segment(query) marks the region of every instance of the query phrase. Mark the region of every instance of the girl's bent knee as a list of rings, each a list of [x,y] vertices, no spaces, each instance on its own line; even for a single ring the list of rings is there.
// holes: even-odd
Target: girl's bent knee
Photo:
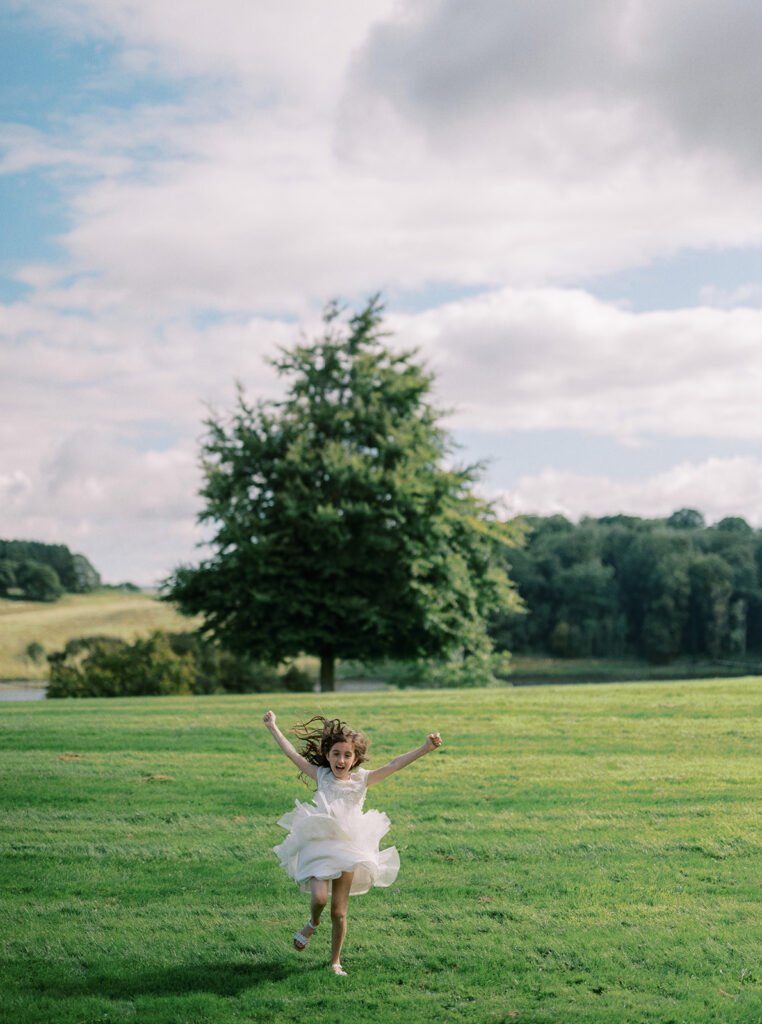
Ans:
[[[323,907],[327,904],[328,898],[328,884],[321,880],[314,880],[311,889],[311,898],[314,903]]]

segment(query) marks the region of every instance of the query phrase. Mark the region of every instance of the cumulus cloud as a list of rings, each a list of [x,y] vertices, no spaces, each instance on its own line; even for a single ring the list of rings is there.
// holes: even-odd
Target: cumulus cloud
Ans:
[[[157,317],[202,308],[304,315],[329,296],[364,294],[379,288],[415,291],[435,281],[466,288],[576,282],[688,247],[760,244],[762,223],[748,212],[762,207],[762,187],[756,167],[740,164],[734,147],[697,138],[685,143],[697,78],[692,61],[709,46],[713,18],[706,2],[691,9],[695,53],[672,23],[678,5],[569,0],[569,4],[477,2],[341,3],[327,19],[324,5],[305,0],[268,7],[230,0],[219,5],[68,0],[52,5],[27,2],[35,16],[118,42],[123,56],[147,54],[154,72],[177,77],[186,90],[167,102],[65,118],[55,140],[13,129],[7,139],[6,168],[76,163],[77,177],[67,193],[69,229],[60,239],[70,274],[91,276],[88,301],[151,309]],[[715,51],[715,87],[726,99],[721,123],[736,100],[736,135],[756,139],[759,62],[724,60]],[[724,11],[717,46],[746,45],[761,14],[734,17]],[[83,287],[63,283],[57,301],[75,303]],[[707,100],[705,121],[715,118]]]
[[[109,582],[127,578],[139,583],[152,583],[190,553],[195,542],[202,540],[202,532],[195,522],[199,476],[194,448],[187,443],[165,451],[138,452],[119,442],[106,427],[68,434],[34,469],[0,476],[0,535],[66,543],[75,550],[84,551]]]
[[[211,408],[226,412],[233,403],[235,377],[245,380],[253,397],[271,398],[281,393],[274,371],[265,358],[297,335],[293,324],[256,320],[195,325],[187,320],[157,327],[138,316],[131,320],[113,319],[111,310],[91,317],[19,302],[2,310],[5,332],[0,338],[0,378],[3,382],[3,416],[0,422],[0,536],[23,536],[80,546],[110,581],[127,578],[143,583],[153,582],[179,561],[192,557],[193,544],[201,537],[194,520],[199,509],[197,455],[203,420]]]
[[[6,417],[34,416],[42,434],[65,413],[65,421],[70,430],[96,423],[131,423],[163,417],[184,429],[197,422],[205,406],[229,402],[235,376],[251,380],[262,398],[273,397],[278,391],[276,375],[266,358],[275,354],[278,347],[294,341],[299,332],[293,324],[256,317],[239,320],[222,319],[205,324],[185,318],[159,324],[137,312],[132,318],[122,309],[117,317],[111,307],[97,314],[55,309],[46,304],[18,302],[1,308],[3,325],[0,331],[0,364],[6,383],[13,382],[3,399]]]
[[[762,205],[762,187],[741,181],[730,168],[710,162],[694,167],[673,159],[611,169],[605,180],[564,181],[528,169],[517,176],[504,175],[498,165],[476,170],[467,162],[424,156],[400,178],[391,141],[377,167],[359,167],[336,151],[325,127],[287,118],[276,127],[255,116],[241,114],[218,126],[190,155],[173,154],[155,158],[146,173],[114,174],[82,181],[69,208],[73,226],[58,240],[68,255],[63,268],[70,276],[60,286],[55,302],[77,304],[88,276],[88,302],[137,307],[161,317],[209,307],[232,311],[304,314],[333,294],[358,295],[381,287],[415,291],[434,281],[459,286],[525,285],[579,280],[673,251],[681,245],[752,244],[762,240],[762,224],[749,216],[749,209]],[[177,133],[206,135],[203,121]],[[25,268],[28,281],[36,268]]]
[[[755,44],[762,30],[762,9],[743,0],[730,0],[720,8],[714,0],[698,0],[688,7],[679,0],[628,0],[567,0],[562,6],[547,0],[518,0],[510,4],[489,0],[464,5],[456,0],[413,0],[399,7],[396,16],[374,26],[356,63],[353,84],[360,91],[382,95],[406,117],[424,125],[433,138],[469,131],[474,121],[493,127],[493,139],[510,132],[516,117],[529,108],[544,119],[558,112],[615,111],[627,121],[634,111],[641,126],[694,150],[715,146],[735,158],[758,157],[762,72]],[[586,125],[580,118],[578,142]]]
[[[216,77],[222,84],[236,86],[270,104],[279,100],[307,102],[321,99],[342,72],[350,53],[365,37],[369,23],[392,12],[396,0],[334,0],[329,11],[321,0],[281,0],[276,4],[258,4],[243,0],[220,0],[211,6],[206,0],[86,0],[62,0],[52,5],[40,0],[16,0],[19,7],[33,13],[35,18],[66,30],[75,38],[87,37],[106,40],[118,47],[123,64],[133,72],[178,78]]]
[[[0,123],[0,175],[13,175],[41,168],[65,168],[75,173],[102,174],[122,173],[127,165],[118,155],[94,152],[92,148],[82,144],[81,140],[74,141],[63,136],[49,138],[41,131],[24,125],[11,123]]]
[[[757,281],[738,285],[731,288],[722,288],[712,285],[707,285],[701,289],[699,298],[702,304],[728,309],[732,309],[740,307],[759,307],[762,303],[762,282]]]
[[[762,311],[753,308],[728,310],[701,308],[638,314],[572,289],[505,289],[394,321],[400,337],[419,346],[437,375],[443,405],[454,408],[453,423],[459,427],[494,431],[524,429],[574,429],[626,439],[650,432],[673,436],[762,437],[762,356],[758,342],[762,325]]]
[[[9,474],[0,474],[0,497],[5,507],[20,507],[32,490],[32,484],[27,474],[19,470],[17,470]]]
[[[614,480],[603,475],[588,475],[550,469],[521,478],[512,489],[501,492],[498,496],[504,509],[513,514],[534,514],[547,515],[559,513],[576,520],[586,515],[597,516],[619,513],[662,518],[681,508],[699,509],[709,521],[715,522],[727,516],[744,516],[753,527],[762,527],[762,460],[749,457],[726,458],[711,458],[698,463],[686,462],[648,478],[628,481]]]

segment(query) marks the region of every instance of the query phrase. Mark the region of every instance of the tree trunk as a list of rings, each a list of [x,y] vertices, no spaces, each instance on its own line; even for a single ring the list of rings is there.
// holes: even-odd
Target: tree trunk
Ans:
[[[320,676],[319,687],[321,692],[330,691],[335,691],[335,656],[333,652],[321,653],[320,660]]]

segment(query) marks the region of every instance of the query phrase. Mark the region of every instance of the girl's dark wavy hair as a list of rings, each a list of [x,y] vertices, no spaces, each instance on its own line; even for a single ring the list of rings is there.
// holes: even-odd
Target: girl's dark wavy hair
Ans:
[[[347,742],[353,745],[355,754],[354,769],[367,760],[368,740],[362,732],[353,730],[339,718],[329,719],[317,714],[305,723],[297,723],[293,728],[293,732],[301,742],[300,754],[313,765],[321,767],[330,767],[327,755],[336,743]]]

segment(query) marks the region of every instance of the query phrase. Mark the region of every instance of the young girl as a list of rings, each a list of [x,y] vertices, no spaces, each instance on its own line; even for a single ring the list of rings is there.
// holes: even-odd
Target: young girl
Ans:
[[[335,974],[345,976],[340,957],[346,933],[346,918],[349,896],[367,892],[373,886],[385,887],[393,884],[399,869],[399,855],[394,847],[379,851],[379,842],[391,826],[387,815],[376,810],[361,811],[367,789],[442,744],[439,733],[430,734],[422,746],[395,758],[383,767],[370,771],[359,766],[366,760],[367,740],[362,733],[350,730],[342,720],[316,716],[294,730],[304,745],[299,753],[277,727],[274,712],[268,711],[262,719],[279,746],[303,774],[317,782],[317,790],[313,804],[296,803],[296,808],[277,822],[290,833],[274,850],[283,867],[304,892],[311,893],[311,916],[304,928],[294,936],[293,944],[299,952],[305,949],[320,921],[330,893],[331,900],[332,939],[331,968]]]

